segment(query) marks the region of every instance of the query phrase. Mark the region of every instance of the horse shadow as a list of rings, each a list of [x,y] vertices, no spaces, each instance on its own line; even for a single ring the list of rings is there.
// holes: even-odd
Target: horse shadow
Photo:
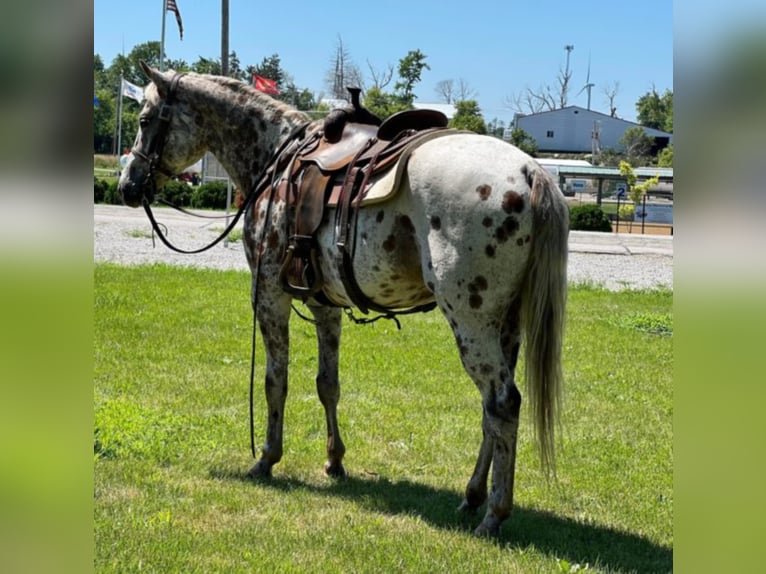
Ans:
[[[669,572],[673,570],[673,549],[657,544],[639,535],[596,524],[583,523],[545,511],[515,505],[512,517],[506,523],[494,543],[509,550],[520,549],[532,546],[552,556],[573,563],[599,565],[610,570],[644,573]],[[434,527],[471,533],[481,520],[483,510],[473,515],[456,512],[462,496],[456,492],[406,480],[397,482],[375,475],[367,477],[349,476],[344,479],[323,484],[313,484],[289,477],[273,477],[254,481],[245,470],[216,468],[210,470],[210,478],[217,480],[230,480],[286,492],[300,490],[321,496],[342,498],[351,500],[372,511],[393,515],[417,516]]]

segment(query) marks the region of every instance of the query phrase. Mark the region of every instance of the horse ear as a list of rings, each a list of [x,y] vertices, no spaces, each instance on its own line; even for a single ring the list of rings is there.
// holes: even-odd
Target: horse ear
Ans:
[[[154,83],[157,87],[161,97],[166,97],[168,89],[169,82],[162,72],[156,69],[151,67],[142,60],[139,60],[139,64],[142,70],[149,80]]]

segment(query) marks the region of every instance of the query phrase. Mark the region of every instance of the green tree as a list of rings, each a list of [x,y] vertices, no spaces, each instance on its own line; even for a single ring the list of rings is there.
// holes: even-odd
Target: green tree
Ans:
[[[495,137],[502,138],[505,132],[505,125],[503,121],[495,117],[491,121],[487,123],[487,134]]]
[[[478,104],[476,100],[464,100],[455,103],[456,113],[449,123],[449,127],[473,131],[480,134],[487,134],[487,129],[486,124],[483,118]]]
[[[656,186],[659,180],[656,176],[650,178],[639,184],[637,182],[637,177],[630,163],[626,161],[621,161],[619,165],[620,172],[625,178],[628,198],[632,201],[635,206],[639,204],[650,187]]]
[[[661,96],[654,87],[652,90],[640,97],[636,105],[638,123],[644,126],[665,131],[672,132],[673,126],[673,92],[667,89]]]
[[[514,128],[511,133],[510,143],[525,152],[534,157],[536,156],[538,150],[536,140],[524,130],[520,128]]]
[[[408,54],[399,61],[398,72],[400,80],[395,83],[395,89],[398,95],[404,103],[411,106],[416,97],[413,91],[415,85],[421,81],[421,75],[424,69],[430,70],[430,66],[425,61],[427,56],[418,49],[409,51]]]
[[[268,57],[264,57],[260,63],[254,66],[248,66],[246,69],[246,77],[250,82],[254,73],[265,78],[275,81],[280,90],[286,78],[286,74],[282,68],[280,56],[276,53]]]
[[[654,141],[652,137],[648,135],[643,127],[637,126],[627,129],[619,140],[619,143],[623,146],[627,160],[634,165],[644,162],[651,151]]]
[[[383,119],[387,118],[395,113],[412,108],[412,106],[404,101],[396,95],[385,92],[380,88],[376,87],[372,87],[365,93],[363,102],[364,106],[372,113]]]
[[[658,157],[658,167],[673,167],[673,145],[671,144],[664,148],[663,148]]]

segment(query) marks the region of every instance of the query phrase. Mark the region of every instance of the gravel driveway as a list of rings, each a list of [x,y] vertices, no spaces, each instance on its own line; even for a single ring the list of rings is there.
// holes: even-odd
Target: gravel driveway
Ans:
[[[585,283],[602,286],[611,290],[657,288],[673,288],[673,237],[598,233],[572,231],[570,235],[570,251],[568,273],[570,283]],[[153,246],[151,227],[143,210],[122,206],[94,205],[94,262],[107,261],[125,265],[159,263],[206,268],[249,270],[241,241],[222,243],[200,254],[186,255],[173,252],[156,239]],[[225,219],[198,219],[167,208],[155,208],[156,219],[167,226],[169,239],[179,247],[188,249],[202,247],[217,237],[227,224]],[[212,212],[200,211],[201,214],[210,215]]]

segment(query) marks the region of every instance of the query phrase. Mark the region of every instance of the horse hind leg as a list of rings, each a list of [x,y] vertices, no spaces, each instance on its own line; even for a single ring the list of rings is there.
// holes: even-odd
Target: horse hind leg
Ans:
[[[521,396],[515,382],[514,374],[520,341],[520,336],[517,309],[515,305],[499,332],[490,319],[486,322],[493,327],[475,325],[461,325],[456,319],[452,321],[464,367],[482,393],[483,411],[482,422],[483,440],[473,474],[467,485],[465,499],[461,505],[460,510],[475,510],[487,499],[487,508],[484,518],[475,531],[476,535],[493,536],[498,534],[501,524],[510,516],[513,504],[516,452]],[[492,472],[491,491],[487,497],[487,481],[491,462]]]
[[[458,509],[462,512],[474,512],[488,499],[487,482],[495,444],[491,432],[487,431],[489,423],[487,411],[483,408],[482,419],[482,441],[474,470],[466,488],[465,497]],[[520,340],[518,306],[514,306],[509,315],[509,321],[504,324],[501,339],[503,353],[510,372],[514,374],[519,352]]]
[[[317,393],[325,411],[327,430],[327,455],[328,459],[325,465],[325,471],[328,476],[342,479],[346,474],[342,462],[345,452],[345,446],[341,438],[339,428],[337,416],[337,406],[340,398],[339,371],[339,350],[342,314],[340,309],[322,306],[309,306],[316,321],[316,329],[318,344],[319,367],[316,381]]]

